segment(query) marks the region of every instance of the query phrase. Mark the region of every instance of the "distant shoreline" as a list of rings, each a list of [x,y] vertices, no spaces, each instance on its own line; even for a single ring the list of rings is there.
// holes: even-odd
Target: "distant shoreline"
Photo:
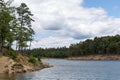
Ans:
[[[84,56],[74,57],[70,57],[66,59],[68,60],[120,60],[120,55],[86,55],[88,56]]]
[[[46,57],[42,58],[42,60],[47,59],[53,59],[57,60],[61,59],[72,60],[120,60],[120,55],[87,55],[83,56],[78,56],[74,57],[62,58],[44,58]]]

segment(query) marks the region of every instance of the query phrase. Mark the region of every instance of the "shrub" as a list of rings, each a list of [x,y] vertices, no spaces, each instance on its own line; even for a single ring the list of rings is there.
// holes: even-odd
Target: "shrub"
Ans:
[[[18,54],[17,53],[16,51],[12,50],[10,50],[10,57],[15,60],[16,59]]]
[[[31,63],[34,63],[38,60],[34,57],[30,57],[28,61]]]
[[[17,57],[18,56],[17,51],[16,51],[11,48],[7,49],[9,48],[6,47],[2,49],[2,54],[3,56],[7,56],[15,60]]]
[[[42,62],[41,61],[41,57],[38,57],[38,61]]]

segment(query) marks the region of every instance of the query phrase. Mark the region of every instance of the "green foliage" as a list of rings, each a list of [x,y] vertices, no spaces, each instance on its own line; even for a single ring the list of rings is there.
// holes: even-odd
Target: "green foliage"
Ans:
[[[20,6],[16,8],[18,15],[18,22],[20,26],[18,32],[19,35],[17,39],[17,42],[19,46],[19,50],[22,50],[24,46],[25,47],[28,47],[27,42],[30,41],[31,42],[33,37],[32,36],[34,33],[33,29],[31,27],[31,22],[34,21],[31,17],[33,16],[33,15],[25,3],[21,3],[21,5]],[[31,44],[30,45],[31,47]]]
[[[16,60],[18,55],[17,52],[11,49],[10,51],[10,55],[9,56],[13,59],[15,60],[15,58]]]
[[[16,60],[18,55],[17,52],[12,49],[4,48],[2,51],[3,55],[2,53],[3,56],[7,56],[15,60]]]
[[[37,57],[38,61],[42,62],[41,61],[41,57]]]
[[[25,50],[23,51],[25,55],[29,56],[42,57],[58,58],[66,58],[72,56],[77,56],[92,55],[120,55],[120,35],[116,35],[114,36],[108,36],[100,37],[96,37],[93,39],[88,39],[82,42],[80,42],[76,44],[71,44],[69,48],[64,47],[58,48],[52,48],[46,49],[38,48],[30,50]]]
[[[8,43],[9,43],[9,42],[8,38],[9,39],[13,36],[9,36],[12,34],[10,30],[11,25],[10,24],[13,19],[13,17],[10,13],[10,10],[12,10],[9,6],[8,8],[8,4],[3,1],[5,0],[1,0],[0,3],[0,40],[1,44],[0,42],[1,47],[1,51],[3,47]],[[11,42],[12,42],[12,41],[11,40]]]
[[[34,57],[30,57],[28,61],[31,63],[34,63],[38,60]]]
[[[17,42],[16,45],[16,49],[22,50],[23,48],[30,47],[31,43],[31,42],[33,39],[34,32],[31,26],[32,26],[31,23],[33,21],[35,21],[30,17],[34,15],[32,14],[31,13],[31,12],[25,3],[20,3],[22,4],[18,7],[11,6],[11,4],[13,0],[7,0],[9,1],[1,0],[0,1],[0,53],[3,53],[4,48],[7,47],[8,51],[11,51],[8,49],[11,49],[11,47],[13,43],[13,42]],[[15,56],[14,52],[7,52],[12,54],[11,55],[15,58]],[[30,45],[26,44],[29,42],[30,42]]]

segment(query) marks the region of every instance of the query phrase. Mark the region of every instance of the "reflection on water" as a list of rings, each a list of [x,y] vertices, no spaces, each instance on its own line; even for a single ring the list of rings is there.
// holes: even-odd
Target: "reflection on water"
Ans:
[[[14,80],[14,75],[1,74],[0,75],[0,80]]]
[[[49,63],[53,65],[54,65],[54,67],[48,68],[38,71],[29,73],[13,75],[0,75],[0,80],[120,80],[120,61],[80,61],[64,60],[44,60],[44,61]]]

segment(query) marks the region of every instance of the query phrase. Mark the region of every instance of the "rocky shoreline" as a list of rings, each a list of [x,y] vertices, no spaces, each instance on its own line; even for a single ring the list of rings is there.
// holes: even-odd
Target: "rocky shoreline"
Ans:
[[[24,56],[22,56],[20,55],[17,60],[14,60],[9,57],[4,56],[0,57],[0,66],[1,64],[0,69],[0,74],[3,73],[9,74],[22,73],[30,72],[40,70],[44,68],[47,68],[52,67],[50,64],[42,62],[39,62],[39,61],[33,64],[33,63],[28,62],[28,58]]]

